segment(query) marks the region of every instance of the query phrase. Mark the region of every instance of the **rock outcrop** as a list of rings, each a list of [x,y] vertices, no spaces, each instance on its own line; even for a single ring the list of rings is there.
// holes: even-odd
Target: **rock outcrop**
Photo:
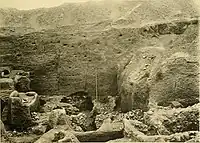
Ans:
[[[125,112],[129,111],[133,109],[142,109],[143,111],[147,111],[148,109],[150,94],[150,90],[149,81],[150,81],[153,74],[158,68],[158,66],[163,57],[162,55],[164,54],[165,49],[161,47],[146,47],[137,51],[128,62],[124,67],[124,69],[121,74],[120,72],[119,75],[119,80],[118,84],[120,99],[121,101],[120,106],[122,111]]]
[[[150,99],[153,103],[153,99],[158,106],[169,106],[169,105],[174,103],[174,101],[178,102],[184,107],[190,106],[195,104],[199,102],[199,65],[198,58],[187,53],[179,52],[172,55],[168,58],[163,61],[157,72],[155,72],[155,77],[153,82],[151,82]]]
[[[199,72],[198,68],[199,64],[196,56],[193,56],[187,53],[179,52],[173,54],[169,57],[163,52],[165,52],[164,48],[151,47],[147,47],[142,49],[137,52],[125,67],[125,68],[119,77],[119,89],[121,100],[121,107],[122,111],[129,111],[133,109],[141,109],[145,111],[152,105],[167,106],[171,105],[173,107],[185,107],[193,105],[199,102],[199,85],[198,87],[199,80],[198,76]]]

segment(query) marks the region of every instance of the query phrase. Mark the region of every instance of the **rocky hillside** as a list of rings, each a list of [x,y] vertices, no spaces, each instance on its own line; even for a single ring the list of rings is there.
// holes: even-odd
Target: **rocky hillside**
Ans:
[[[38,30],[50,28],[54,28],[62,26],[77,24],[91,24],[101,22],[110,21],[110,23],[126,25],[129,24],[137,26],[144,24],[153,22],[157,21],[177,19],[188,18],[193,18],[197,16],[197,7],[192,0],[169,0],[167,1],[163,0],[159,1],[155,0],[151,0],[147,3],[146,0],[118,0],[114,0],[108,1],[105,0],[101,1],[93,1],[81,3],[67,3],[57,7],[49,8],[45,8],[30,10],[26,10],[20,11],[16,9],[0,9],[0,27],[12,27],[11,32],[18,31],[30,32],[26,29]]]

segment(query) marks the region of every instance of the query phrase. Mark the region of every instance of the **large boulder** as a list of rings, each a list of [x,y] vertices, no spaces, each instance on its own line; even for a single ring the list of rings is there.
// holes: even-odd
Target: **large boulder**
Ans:
[[[101,126],[97,131],[107,132],[112,131],[119,131],[124,129],[124,124],[121,122],[116,121],[112,121],[111,118],[108,118],[104,120],[102,125]]]
[[[141,137],[139,136],[145,136],[145,134],[139,131],[131,124],[129,120],[125,119],[123,119],[124,129],[124,133],[125,137],[127,137],[133,139],[133,141],[138,142],[143,141]]]
[[[70,118],[68,115],[66,115],[65,109],[55,109],[50,113],[47,125],[47,128],[46,133],[45,133],[34,143],[44,143],[61,142],[59,143],[66,142],[79,142],[77,138],[71,133],[72,131],[71,123]],[[36,131],[41,131],[43,132],[44,130],[37,129]],[[40,133],[42,132],[37,132]]]
[[[54,110],[53,110],[49,116],[47,130],[53,129],[54,128],[58,126],[65,126],[67,128],[71,128],[71,124],[70,117],[67,115],[66,114],[65,109],[56,109]]]
[[[127,112],[133,109],[141,109],[145,111],[149,110],[148,109],[149,97],[150,88],[148,83],[151,78],[152,74],[156,71],[163,57],[164,48],[160,47],[144,47],[146,48],[142,48],[135,52],[135,53],[131,59],[126,63],[120,71],[122,72],[120,73],[119,74],[118,87],[121,100],[120,107],[123,112]]]
[[[39,107],[39,98],[37,94],[37,93],[34,92],[20,93],[16,91],[13,91],[10,95],[9,100],[8,98],[8,103],[4,109],[2,115],[2,120],[12,128],[20,129],[25,128],[27,128],[33,125],[33,123],[31,115],[31,111],[37,111]]]
[[[122,69],[120,71],[118,83],[119,94],[121,99],[120,106],[123,112],[129,111],[133,109],[141,109],[146,112],[148,109],[158,105],[159,106],[171,106],[176,108],[181,107],[185,107],[193,105],[199,102],[199,76],[198,78],[199,71],[198,69],[199,65],[198,58],[187,53],[179,52],[172,54],[168,53],[164,53],[165,49],[161,47],[146,47],[138,50]]]
[[[167,106],[171,104],[174,105],[174,101],[176,101],[176,105],[178,105],[178,107],[185,107],[190,106],[199,102],[199,75],[198,77],[199,71],[199,65],[197,57],[192,56],[186,53],[176,53],[171,56],[164,61],[163,61],[161,65],[157,71],[154,75],[153,79],[150,85],[150,102],[157,104],[160,106]]]
[[[71,130],[64,129],[60,127],[58,128],[56,128],[52,129],[41,136],[35,143],[51,143],[56,142],[60,143],[67,142],[76,142],[78,143],[79,141],[71,132]]]
[[[92,118],[90,113],[88,112],[84,112],[86,113],[80,113],[77,115],[73,115],[71,116],[72,120],[73,123],[79,126],[85,131],[90,131],[95,129],[94,122],[94,118]]]
[[[124,128],[124,126],[122,122],[117,122],[113,121],[109,118],[107,118],[103,123],[101,127],[97,130],[95,131],[79,132],[73,132],[73,134],[77,137],[80,142],[103,142],[120,138],[123,138],[124,136],[123,132]]]

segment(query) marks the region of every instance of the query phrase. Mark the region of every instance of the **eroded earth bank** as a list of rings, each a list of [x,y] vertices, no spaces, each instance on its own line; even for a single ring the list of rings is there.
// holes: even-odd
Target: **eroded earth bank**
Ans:
[[[67,3],[57,7],[22,11],[14,9],[0,9],[0,71],[1,127],[1,141],[15,143],[92,142],[199,142],[199,132],[199,50],[198,46],[199,30],[198,9],[192,0],[178,0],[158,1],[154,0],[144,1],[119,1],[95,1],[80,3]]]

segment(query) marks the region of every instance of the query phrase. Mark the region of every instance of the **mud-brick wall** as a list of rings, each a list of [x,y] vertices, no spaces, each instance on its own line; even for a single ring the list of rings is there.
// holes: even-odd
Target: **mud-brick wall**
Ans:
[[[117,93],[117,64],[122,63],[122,65],[129,60],[133,52],[135,52],[138,48],[148,46],[164,46],[167,52],[166,55],[171,55],[171,53],[182,51],[193,55],[197,54],[196,50],[197,46],[197,41],[194,40],[198,37],[198,22],[190,23],[177,24],[177,27],[169,27],[174,24],[169,24],[169,26],[163,24],[159,26],[158,25],[150,27],[134,28],[111,29],[106,31],[98,32],[89,32],[73,33],[69,34],[65,33],[63,29],[45,32],[32,33],[21,36],[16,36],[0,37],[0,66],[10,66],[16,69],[21,69],[32,72],[32,81],[31,85],[32,89],[40,94],[51,96],[54,95],[67,95],[80,90],[86,90],[96,99],[96,82],[97,84],[98,99],[103,99],[109,95],[115,96]]]

